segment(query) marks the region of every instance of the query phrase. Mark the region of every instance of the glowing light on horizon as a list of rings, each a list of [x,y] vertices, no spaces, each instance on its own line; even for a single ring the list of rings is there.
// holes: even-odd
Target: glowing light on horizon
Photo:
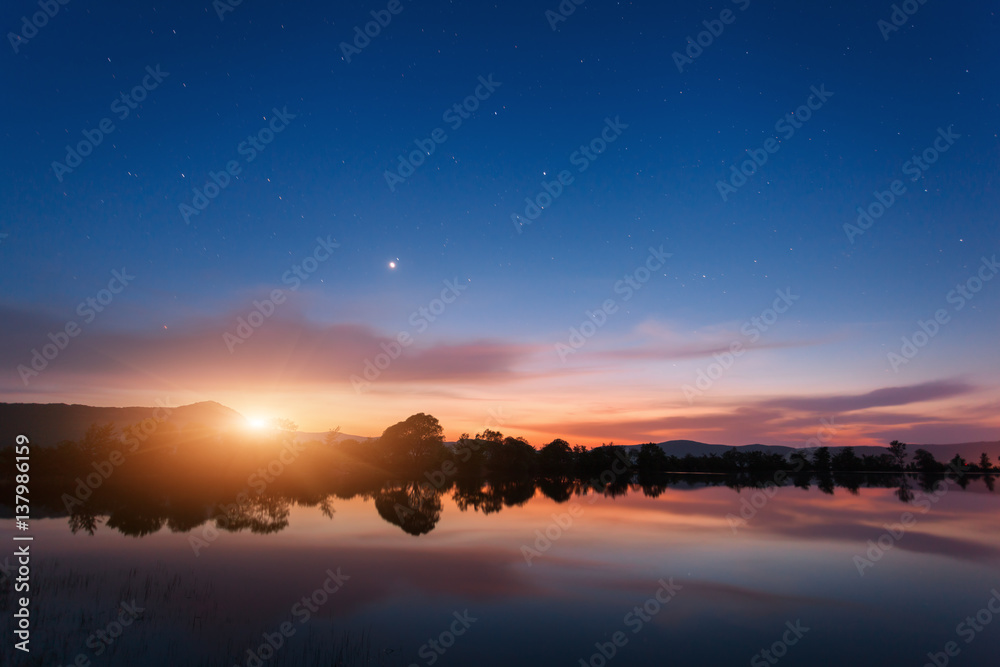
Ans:
[[[268,419],[261,417],[253,417],[247,419],[247,427],[254,430],[262,430],[268,427],[270,423]]]

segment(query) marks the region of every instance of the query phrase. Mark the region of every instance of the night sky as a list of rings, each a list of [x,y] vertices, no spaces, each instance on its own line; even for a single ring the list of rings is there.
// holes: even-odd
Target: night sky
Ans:
[[[251,417],[289,417],[303,430],[371,435],[417,411],[438,416],[449,439],[490,426],[540,445],[558,435],[580,444],[689,438],[708,442],[804,445],[827,421],[837,425],[832,444],[947,443],[999,438],[998,255],[998,21],[991,3],[913,2],[893,26],[893,3],[623,2],[556,2],[271,2],[156,4],[71,1],[44,18],[37,2],[18,0],[4,5],[2,156],[0,401],[140,405],[216,400]]]

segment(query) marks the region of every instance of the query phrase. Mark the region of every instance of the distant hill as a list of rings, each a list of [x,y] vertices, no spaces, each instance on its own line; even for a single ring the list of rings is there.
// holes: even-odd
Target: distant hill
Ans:
[[[121,428],[159,417],[163,417],[181,427],[198,424],[224,430],[245,425],[246,420],[240,413],[218,403],[209,401],[171,408],[168,412],[156,407],[98,407],[75,404],[0,403],[0,448],[12,445],[17,434],[27,435],[32,443],[39,446],[53,446],[63,441],[80,439],[92,424],[112,423]]]
[[[296,439],[303,441],[323,441],[325,438],[328,432],[304,432],[300,431],[296,433]],[[342,433],[338,433],[335,442],[351,439],[363,442],[369,439],[369,437]]]
[[[958,453],[971,462],[978,459],[982,452],[987,452],[995,462],[1000,458],[1000,441],[994,442],[977,442],[942,445],[934,444],[907,444],[908,461],[917,449],[925,449],[933,454],[937,460],[949,460]],[[719,456],[735,446],[703,443],[689,440],[674,440],[657,443],[667,455],[672,455],[680,458],[690,454],[694,456],[704,456],[714,454]],[[786,457],[794,451],[812,452],[815,448],[796,448],[785,446],[775,446],[759,444],[753,444],[734,447],[743,452],[760,451],[766,453],[775,453]],[[853,449],[858,456],[883,454],[887,452],[887,447],[857,446]],[[830,451],[833,456],[842,450],[845,446],[831,446]],[[632,445],[626,449],[637,448],[641,445]]]
[[[27,435],[32,444],[38,446],[54,446],[63,441],[80,439],[91,425],[111,423],[123,429],[148,419],[167,416],[167,420],[182,428],[194,425],[200,425],[222,431],[246,427],[247,419],[239,412],[213,401],[206,401],[178,407],[168,408],[168,413],[157,407],[98,407],[74,404],[0,403],[0,448],[14,445],[16,435]],[[298,432],[297,437],[304,440],[322,440],[326,433],[306,433]],[[366,440],[361,436],[339,434],[338,440],[349,439]]]
[[[112,423],[121,428],[164,415],[158,407],[97,407],[74,404],[0,403],[0,448],[12,446],[17,435],[25,434],[35,446],[53,446],[62,441],[80,439],[92,424]],[[223,431],[246,426],[246,418],[237,411],[213,401],[206,401],[169,409],[168,420],[183,428],[192,425],[201,425]],[[1000,441],[951,444],[908,444],[907,453],[911,457],[917,448],[927,449],[939,460],[950,460],[957,452],[970,461],[977,460],[981,452],[987,452],[995,462],[1000,461]],[[667,454],[682,457],[688,454],[699,456],[715,454],[719,457],[733,445],[711,444],[690,440],[672,440],[658,443]],[[797,448],[759,444],[736,446],[739,451],[759,451],[787,456]],[[854,448],[857,456],[882,454],[888,451],[883,447],[859,446]],[[297,432],[297,438],[301,440],[322,440],[326,432]],[[367,437],[340,433],[337,440],[352,439],[364,441]],[[843,447],[830,447],[831,455],[839,452]],[[624,449],[635,449],[640,445],[630,445]]]

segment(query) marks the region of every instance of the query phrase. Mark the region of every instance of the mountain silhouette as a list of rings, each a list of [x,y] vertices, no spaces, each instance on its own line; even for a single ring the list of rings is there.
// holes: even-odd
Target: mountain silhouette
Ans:
[[[246,427],[247,419],[239,412],[214,401],[205,401],[172,408],[146,407],[99,407],[76,404],[0,403],[0,449],[14,445],[16,435],[26,435],[35,446],[54,446],[63,441],[81,439],[91,425],[112,423],[120,429],[151,419],[164,418],[182,428],[197,425],[220,431]],[[950,460],[957,453],[971,460],[986,452],[995,460],[1000,460],[1000,441],[950,444],[907,444],[908,461],[917,449],[926,449],[940,461]],[[681,458],[689,454],[693,456],[721,455],[735,446],[704,443],[691,440],[671,440],[657,443],[667,454]],[[767,454],[779,454],[786,457],[798,448],[757,443],[734,447],[741,452],[759,451]],[[885,447],[858,446],[853,448],[857,456],[882,454],[887,451]],[[297,437],[303,440],[321,440],[325,434],[321,432],[298,432]],[[365,441],[366,437],[338,433],[336,440],[353,439]],[[831,455],[835,455],[847,445],[837,445],[835,437],[830,444]],[[638,449],[639,445],[628,445],[625,450]],[[801,448],[808,453],[814,448]]]
[[[201,425],[218,430],[226,430],[245,425],[246,419],[238,412],[213,401],[207,401],[171,408],[147,407],[98,407],[76,404],[0,403],[0,448],[12,445],[17,435],[26,435],[32,444],[39,446],[53,446],[63,441],[80,439],[92,424],[112,423],[120,429],[142,422],[148,419],[170,421],[180,427]]]

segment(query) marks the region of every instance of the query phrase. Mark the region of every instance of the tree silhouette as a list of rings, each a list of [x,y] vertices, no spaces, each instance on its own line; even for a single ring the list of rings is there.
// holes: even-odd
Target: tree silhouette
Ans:
[[[377,447],[388,465],[410,470],[423,469],[440,460],[444,456],[443,430],[437,419],[424,413],[418,413],[386,429],[378,440]]]
[[[537,464],[537,451],[523,438],[506,437],[500,444],[494,443],[489,452],[487,464],[491,470],[509,473],[528,473],[534,470]]]
[[[476,439],[488,442],[499,443],[503,442],[503,435],[498,431],[486,429],[481,433],[476,435]]]
[[[795,450],[789,456],[789,461],[793,466],[794,469],[798,471],[804,470],[808,465],[808,461],[805,455],[801,451]]]
[[[830,452],[828,447],[824,446],[817,449],[813,452],[813,467],[820,473],[829,471],[831,462]]]
[[[861,461],[855,454],[853,447],[848,446],[843,448],[839,453],[834,456],[831,461],[831,465],[834,470],[851,472],[859,470],[861,466]]]
[[[667,456],[663,449],[656,443],[646,443],[640,446],[636,461],[639,472],[660,472],[666,470],[668,462]]]
[[[454,452],[454,460],[460,472],[464,474],[480,474],[485,460],[487,443],[481,440],[472,438],[468,433],[463,433],[457,442]]]
[[[116,432],[116,428],[113,422],[101,425],[94,424],[89,427],[83,439],[79,444],[79,449],[84,456],[93,460],[107,458],[112,451],[123,449],[123,445]]]
[[[900,469],[904,468],[906,456],[906,444],[897,440],[893,440],[888,447],[890,455],[895,459],[896,463]]]
[[[541,448],[538,456],[540,468],[546,472],[566,472],[570,470],[573,464],[574,458],[572,450],[568,442],[562,439],[556,439]]]
[[[945,468],[935,458],[932,453],[922,448],[916,450],[914,454],[915,465],[919,471],[926,473],[933,473],[940,472]]]

